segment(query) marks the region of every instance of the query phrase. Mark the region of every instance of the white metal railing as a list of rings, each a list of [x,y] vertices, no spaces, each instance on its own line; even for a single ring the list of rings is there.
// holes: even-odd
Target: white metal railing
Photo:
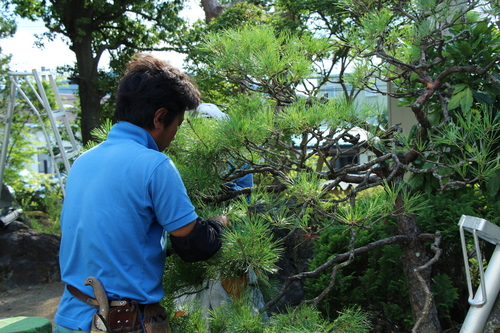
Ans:
[[[500,280],[498,276],[500,272],[500,228],[492,223],[484,219],[470,216],[462,215],[459,223],[459,227],[467,281],[469,293],[469,300],[470,307],[460,331],[462,333],[482,333],[487,321],[500,290]],[[469,259],[465,239],[465,231],[472,233],[474,241],[474,247],[478,262],[479,275],[481,281],[475,295],[473,289],[470,271]],[[480,249],[479,238],[496,245],[495,249],[489,261],[486,271],[484,271],[483,260]]]

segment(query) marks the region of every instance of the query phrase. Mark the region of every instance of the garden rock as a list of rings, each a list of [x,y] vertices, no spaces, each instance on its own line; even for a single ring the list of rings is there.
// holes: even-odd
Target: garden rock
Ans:
[[[60,240],[60,236],[34,231],[20,221],[17,220],[12,222],[0,231],[0,292],[17,287],[27,287],[60,280],[58,257]]]
[[[277,277],[279,289],[283,285],[288,277],[309,270],[308,261],[313,257],[313,246],[314,240],[310,240],[304,237],[305,233],[304,231],[296,229],[291,237],[288,237],[284,244],[284,251],[282,256],[277,263],[279,270]],[[286,311],[287,307],[296,306],[302,302],[306,293],[304,289],[304,282],[299,280],[294,282],[289,288],[281,301],[269,309],[269,313],[277,313]],[[273,229],[276,239],[283,239],[290,231],[285,229]]]

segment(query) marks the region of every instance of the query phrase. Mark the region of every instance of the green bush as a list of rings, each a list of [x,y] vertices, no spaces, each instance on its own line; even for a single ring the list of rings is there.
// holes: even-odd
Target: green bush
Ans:
[[[368,255],[357,256],[352,264],[337,272],[334,288],[326,298],[320,303],[318,308],[329,318],[336,318],[339,311],[348,306],[361,306],[365,311],[376,312],[376,316],[382,316],[406,329],[410,328],[411,312],[403,268],[399,258],[402,253],[398,245],[389,245],[371,251]],[[310,260],[310,270],[315,269],[334,255],[346,252],[350,241],[350,234],[347,226],[339,226],[336,230],[332,228],[322,233],[316,241],[314,258]],[[357,233],[356,247],[362,246],[374,241],[393,235],[396,228],[394,221],[388,219],[370,229],[361,229]],[[327,270],[316,279],[309,280],[305,288],[309,295],[318,295],[329,284],[331,276],[331,270]]]
[[[210,319],[202,318],[201,309],[184,312],[179,316],[171,315],[170,322],[172,332],[193,333],[286,333],[320,332],[343,333],[367,333],[371,331],[372,326],[366,313],[358,307],[347,308],[340,312],[335,320],[331,321],[323,317],[320,311],[309,305],[303,305],[293,308],[289,308],[286,313],[276,314],[269,318],[253,311],[250,300],[244,297],[229,303],[224,303],[212,311]]]
[[[59,182],[53,179],[53,175],[43,174],[34,172],[23,176],[13,183],[12,190],[13,188],[15,198],[23,210],[22,217],[29,227],[37,231],[58,234],[60,233],[60,215],[62,207],[63,197],[61,188]]]

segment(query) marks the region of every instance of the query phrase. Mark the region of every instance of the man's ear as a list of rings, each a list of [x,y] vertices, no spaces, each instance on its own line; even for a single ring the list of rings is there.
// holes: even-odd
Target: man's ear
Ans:
[[[168,112],[169,111],[165,108],[160,108],[155,112],[154,119],[154,127],[156,128],[163,127],[163,119],[166,115]]]

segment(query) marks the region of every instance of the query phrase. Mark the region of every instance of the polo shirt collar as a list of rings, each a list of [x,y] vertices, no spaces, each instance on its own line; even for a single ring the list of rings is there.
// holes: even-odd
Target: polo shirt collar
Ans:
[[[154,140],[148,131],[143,128],[128,122],[121,121],[113,125],[108,135],[108,140],[117,140],[121,141],[126,140],[131,140],[140,144],[150,149],[158,151],[158,147]]]

